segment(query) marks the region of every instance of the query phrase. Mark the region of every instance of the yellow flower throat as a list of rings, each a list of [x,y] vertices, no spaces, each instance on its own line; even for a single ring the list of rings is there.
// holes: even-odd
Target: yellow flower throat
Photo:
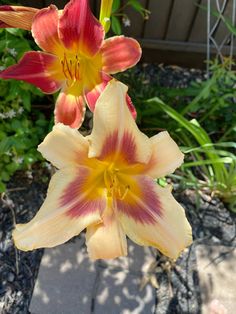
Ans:
[[[130,186],[122,181],[122,175],[119,170],[120,169],[116,168],[112,163],[104,172],[104,181],[107,191],[107,196],[110,197],[115,197],[121,200],[123,200],[127,195],[130,189]]]

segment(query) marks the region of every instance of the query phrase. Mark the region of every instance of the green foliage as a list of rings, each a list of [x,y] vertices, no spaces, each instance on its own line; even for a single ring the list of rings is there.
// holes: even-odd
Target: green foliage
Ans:
[[[43,139],[49,129],[49,124],[42,112],[34,108],[35,103],[43,108],[44,96],[40,91],[31,85],[21,81],[11,80],[1,80],[0,81],[0,175],[0,193],[6,189],[5,184],[16,170],[23,169],[30,169],[31,165],[42,158],[36,149],[38,145]],[[28,36],[27,32],[17,29],[0,29],[0,67],[3,69],[17,62],[22,55],[34,45]]]
[[[130,21],[129,17],[126,12],[126,8],[131,8],[141,14],[144,19],[148,19],[150,12],[143,7],[139,0],[125,0],[123,5],[120,0],[113,0],[112,10],[111,21],[111,28],[113,33],[117,35],[123,34],[122,33],[122,26],[128,26],[130,25]]]
[[[175,110],[162,102],[159,98],[154,98],[147,101],[147,105],[154,105],[164,111],[169,117],[177,122],[178,128],[176,131],[178,138],[184,146],[183,150],[187,155],[187,159],[182,168],[184,175],[179,178],[184,184],[193,182],[192,178],[198,177],[198,187],[203,188],[207,187],[216,194],[220,196],[223,200],[230,204],[231,209],[234,209],[236,205],[236,156],[230,151],[225,150],[226,147],[235,151],[236,147],[236,142],[221,142],[214,144],[208,134],[199,124],[196,119],[190,121],[185,118]]]

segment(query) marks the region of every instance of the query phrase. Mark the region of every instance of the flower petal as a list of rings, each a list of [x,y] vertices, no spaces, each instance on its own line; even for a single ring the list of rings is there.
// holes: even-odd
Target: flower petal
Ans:
[[[180,150],[174,140],[172,139],[167,131],[164,131],[152,137],[151,139],[153,150],[151,158],[148,164],[144,166],[144,172],[154,178],[159,178],[165,176],[174,172],[176,168],[180,166],[183,162],[184,158],[184,154]]]
[[[139,130],[127,106],[126,102],[127,86],[112,79],[108,84],[104,91],[98,99],[94,112],[94,126],[89,139],[91,143],[89,151],[89,157],[96,157],[102,160],[107,159],[111,161],[121,159],[126,163],[130,164],[139,162],[142,163],[147,163],[151,156],[151,143],[148,137]]]
[[[91,111],[94,112],[96,102],[100,95],[103,91],[107,85],[108,83],[108,82],[113,78],[105,74],[102,74],[102,82],[99,84],[95,85],[95,87],[91,90],[90,90],[86,92],[85,90],[85,99],[88,106]]]
[[[85,103],[80,93],[80,89],[78,85],[78,89],[77,91],[75,87],[69,88],[64,88],[60,93],[58,97],[56,102],[54,114],[55,114],[55,123],[62,123],[66,125],[68,125],[72,128],[79,128],[81,125],[84,119],[85,111]]]
[[[57,54],[60,49],[62,50],[63,48],[59,39],[58,34],[58,10],[56,6],[52,5],[47,8],[41,9],[35,16],[32,26],[32,34],[35,40],[35,41],[40,48],[48,52]]]
[[[127,243],[126,236],[120,224],[112,210],[106,209],[105,212],[109,211],[109,214],[104,214],[108,217],[103,217],[103,223],[96,225],[88,226],[86,234],[86,243],[90,259],[94,260],[99,259],[109,259],[116,258],[122,256],[127,256]]]
[[[92,190],[90,181],[90,191],[86,191],[87,185],[87,179],[90,174],[89,170],[86,168],[67,167],[59,171],[53,176],[49,186],[47,196],[42,206],[36,215],[29,223],[23,224],[17,224],[13,234],[15,245],[20,249],[25,251],[43,247],[52,247],[63,243],[79,233],[89,225],[101,222],[100,213],[105,207],[105,200]]]
[[[155,247],[168,257],[176,259],[182,250],[191,243],[192,239],[191,232],[191,228],[187,220],[182,206],[175,200],[170,191],[169,187],[163,188],[158,185],[147,176],[138,176],[133,178],[135,178],[137,186],[131,184],[128,192],[126,196],[123,200],[117,200],[117,206],[119,213],[119,218],[126,234],[135,242],[140,245],[147,245]]]
[[[108,39],[104,41],[102,48],[103,70],[106,73],[115,73],[123,71],[133,66],[140,60],[142,51],[140,45],[135,39],[122,36],[116,36]]]
[[[110,80],[112,80],[112,77],[105,74],[102,74],[102,77],[103,81],[95,86],[94,89],[90,90],[87,92],[85,92],[85,96],[86,102],[89,108],[93,113],[94,111],[97,100],[107,85]],[[126,101],[129,109],[134,119],[136,119],[137,113],[135,108],[129,95],[127,93],[126,97]]]
[[[60,76],[60,72],[58,72],[56,67],[53,67],[53,64],[57,62],[57,58],[52,55],[40,52],[35,52],[31,51],[24,54],[24,55],[21,59],[18,64],[10,66],[5,70],[0,73],[0,78],[22,80],[32,84],[36,86],[46,93],[53,93],[58,90],[61,86],[61,81],[56,78]]]
[[[31,30],[31,27],[33,19],[35,15],[39,10],[34,8],[21,6],[15,6],[3,5],[5,6],[0,6],[0,28],[7,28],[11,27],[15,28],[19,28],[27,30]]]
[[[138,118],[137,117],[137,112],[134,105],[133,104],[133,103],[130,96],[127,94],[126,95],[126,102],[131,113],[134,119]]]
[[[75,50],[80,53],[87,56],[94,56],[99,50],[102,44],[104,37],[104,30],[102,26],[92,14],[87,0],[71,0],[65,7],[59,21],[59,36],[62,41],[67,49],[71,49]]]
[[[59,123],[54,126],[52,131],[47,135],[42,143],[38,146],[38,150],[43,156],[43,157],[49,161],[59,169],[67,166],[78,165],[84,165],[86,161],[88,154],[88,143],[87,139],[80,134],[76,129],[73,129],[68,126]]]

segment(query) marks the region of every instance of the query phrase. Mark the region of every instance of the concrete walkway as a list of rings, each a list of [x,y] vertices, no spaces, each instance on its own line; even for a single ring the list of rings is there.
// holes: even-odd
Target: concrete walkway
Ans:
[[[149,282],[141,291],[140,285],[147,276],[147,272],[155,260],[156,250],[150,248],[137,246],[129,240],[129,256],[109,261],[101,261],[91,262],[88,257],[85,245],[84,235],[82,233],[76,240],[52,249],[47,249],[42,260],[30,308],[32,314],[101,314],[147,314],[155,313],[156,296],[166,298],[160,289],[156,290]],[[196,244],[197,266],[202,304],[201,314],[231,314],[236,313],[236,248],[217,245]],[[162,308],[160,314],[166,314]]]
[[[92,313],[99,314],[126,314],[153,313],[155,304],[156,289],[150,285],[147,285],[140,291],[140,283],[148,267],[155,259],[156,251],[149,248],[140,247],[135,245],[129,241],[129,256],[108,261],[101,261],[91,262],[88,257],[84,243],[84,236],[82,235],[72,242],[50,249],[45,250],[31,303],[30,310],[32,314],[88,314]]]
[[[198,271],[200,282],[202,305],[202,314],[231,314],[236,313],[236,247],[217,245],[198,245],[196,250]]]

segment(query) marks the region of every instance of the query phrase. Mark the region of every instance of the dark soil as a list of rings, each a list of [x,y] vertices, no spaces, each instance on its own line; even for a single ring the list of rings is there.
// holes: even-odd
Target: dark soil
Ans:
[[[17,173],[9,183],[7,191],[0,202],[0,314],[24,314],[28,313],[28,309],[35,281],[43,252],[43,250],[36,250],[32,252],[28,252],[18,251],[13,244],[11,235],[15,223],[24,223],[29,221],[35,214],[39,208],[44,198],[47,188],[47,184],[37,181],[42,177],[42,173],[38,173],[32,172],[32,176],[28,177],[22,173]]]

